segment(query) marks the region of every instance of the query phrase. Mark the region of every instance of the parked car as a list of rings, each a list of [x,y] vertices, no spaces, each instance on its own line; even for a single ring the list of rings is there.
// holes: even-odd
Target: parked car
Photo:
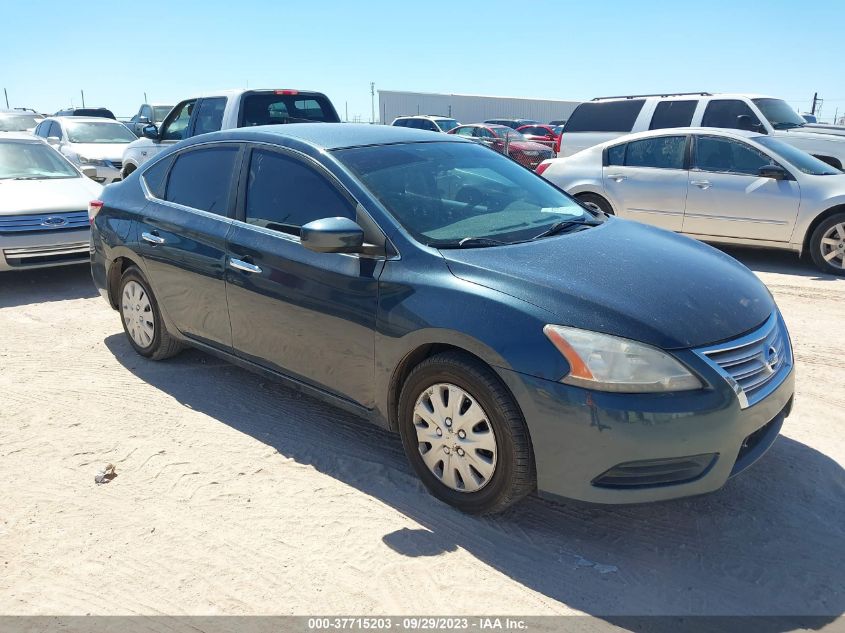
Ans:
[[[553,127],[561,127],[561,128],[566,124],[567,120],[566,119],[563,119],[559,120],[553,120],[549,122],[549,125]]]
[[[805,151],[840,170],[845,163],[845,139],[811,130],[801,116],[783,100],[766,96],[712,93],[690,93],[600,98],[579,104],[565,125],[557,152],[560,156],[566,156],[632,132],[679,127],[711,127],[752,131],[776,137],[797,148]]]
[[[102,184],[109,184],[121,179],[122,154],[127,146],[138,138],[122,123],[98,117],[68,116],[70,117],[50,117],[38,124],[34,133],[56,147],[64,155],[79,166],[92,166],[96,168],[94,180]]]
[[[577,198],[598,205],[603,211],[675,231],[709,242],[779,248],[809,254],[822,271],[845,276],[845,173],[784,142],[781,138],[757,133],[709,128],[683,128],[658,130],[626,136],[583,151],[567,158],[547,161],[539,166],[538,173]]]
[[[168,146],[197,135],[220,130],[261,125],[306,122],[340,122],[332,102],[323,93],[288,89],[264,90],[250,90],[236,89],[183,100],[173,107],[160,126],[151,123],[143,128],[141,138],[127,146],[123,155],[122,175],[125,177]]]
[[[392,126],[305,124],[229,130],[183,141],[105,192],[92,206],[92,276],[102,296],[120,315],[130,346],[143,357],[161,361],[188,344],[272,377],[399,433],[412,466],[433,495],[467,512],[482,513],[501,511],[531,492],[608,503],[644,502],[712,492],[760,457],[774,441],[791,407],[794,385],[793,358],[788,332],[770,293],[754,274],[732,258],[704,244],[669,232],[591,211],[514,161],[457,137]]]
[[[84,108],[70,108],[58,111],[52,116],[78,116],[91,117],[106,118],[116,120],[116,117],[111,110],[101,107]]]
[[[396,118],[392,123],[393,126],[406,127],[437,132],[448,132],[461,124],[453,118],[434,115],[413,115],[411,116],[401,116]]]
[[[29,134],[10,133],[0,135],[0,272],[89,262],[89,226],[87,213],[88,201],[100,196],[103,188],[88,177],[77,167],[45,142]],[[93,169],[85,167],[88,176],[93,175]]]
[[[516,131],[522,134],[527,140],[545,145],[552,148],[556,147],[560,132],[553,127],[548,125],[527,125],[518,127]]]
[[[540,124],[540,122],[532,119],[489,119],[484,121],[485,124],[492,125],[500,125],[508,127],[515,130],[526,125],[535,125]]]
[[[142,104],[137,112],[128,122],[129,127],[137,136],[141,136],[144,127],[151,124],[159,127],[173,107],[172,105],[156,104]]]
[[[4,110],[0,112],[0,132],[32,132],[38,124],[44,118],[36,113],[14,110]]]
[[[449,133],[480,143],[489,147],[500,153],[506,153],[511,158],[529,169],[535,169],[542,161],[553,157],[553,152],[548,146],[527,140],[522,134],[508,127],[502,125],[468,124],[452,129]]]

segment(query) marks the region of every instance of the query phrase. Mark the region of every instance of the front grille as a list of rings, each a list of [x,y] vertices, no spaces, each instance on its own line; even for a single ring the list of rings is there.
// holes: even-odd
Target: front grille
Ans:
[[[52,263],[82,261],[90,257],[89,241],[47,246],[3,249],[3,256],[9,266],[18,267],[34,266]]]
[[[752,406],[764,398],[777,388],[792,368],[793,362],[791,346],[785,325],[779,313],[775,311],[762,327],[749,334],[729,342],[698,349],[697,353],[714,367],[726,380],[736,393],[743,409]]]
[[[89,224],[87,210],[80,211],[26,215],[0,216],[0,234],[25,233],[87,228]]]

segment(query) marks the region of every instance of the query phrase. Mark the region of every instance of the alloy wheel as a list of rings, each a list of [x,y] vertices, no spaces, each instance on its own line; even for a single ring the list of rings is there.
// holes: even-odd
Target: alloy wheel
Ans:
[[[137,346],[145,349],[151,345],[155,334],[155,322],[151,303],[148,295],[143,286],[134,280],[130,280],[124,287],[121,303],[121,311],[128,333]]]
[[[821,238],[820,244],[821,254],[823,259],[833,266],[845,269],[845,223],[839,223],[830,227]]]

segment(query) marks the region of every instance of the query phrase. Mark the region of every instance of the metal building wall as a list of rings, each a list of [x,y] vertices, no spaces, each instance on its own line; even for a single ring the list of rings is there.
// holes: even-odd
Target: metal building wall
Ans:
[[[545,123],[552,120],[567,119],[580,102],[576,101],[568,101],[453,94],[425,93],[379,90],[379,117],[382,122],[389,124],[398,116],[422,114],[450,116],[463,123],[474,123],[493,118],[528,118],[537,120]]]

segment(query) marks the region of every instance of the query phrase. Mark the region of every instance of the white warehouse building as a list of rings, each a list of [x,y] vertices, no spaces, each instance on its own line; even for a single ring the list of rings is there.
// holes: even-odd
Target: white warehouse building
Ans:
[[[379,90],[379,113],[380,121],[389,125],[397,116],[422,114],[448,116],[456,119],[462,123],[476,123],[495,118],[521,118],[532,119],[545,123],[555,120],[566,120],[581,102],[571,101],[456,94],[428,93]]]

